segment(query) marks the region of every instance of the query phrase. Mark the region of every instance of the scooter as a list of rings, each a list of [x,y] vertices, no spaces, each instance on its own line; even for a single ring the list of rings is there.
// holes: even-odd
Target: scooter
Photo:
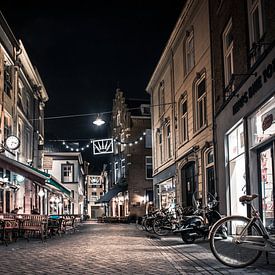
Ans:
[[[195,242],[196,239],[202,238],[206,239],[210,230],[211,226],[215,224],[221,217],[220,213],[215,209],[218,203],[218,202],[213,195],[209,193],[208,196],[208,203],[206,207],[202,208],[198,208],[198,202],[194,199],[195,197],[193,193],[193,200],[197,208],[196,214],[189,216],[185,216],[182,221],[180,228],[177,229],[173,232],[180,233],[183,241],[187,244],[191,244]],[[204,221],[207,220],[207,222]]]

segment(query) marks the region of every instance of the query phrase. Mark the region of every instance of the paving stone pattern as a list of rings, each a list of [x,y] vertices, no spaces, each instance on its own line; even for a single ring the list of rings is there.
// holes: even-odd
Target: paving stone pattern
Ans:
[[[191,245],[185,245],[178,236],[173,236],[165,237],[160,239],[151,234],[136,229],[135,225],[131,224],[98,224],[89,222],[82,225],[76,233],[69,234],[59,237],[57,236],[44,243],[38,240],[31,239],[29,243],[23,239],[11,244],[7,247],[0,243],[0,274],[115,274],[209,274],[275,274],[275,259],[271,257],[271,265],[266,265],[264,258],[259,260],[255,265],[245,269],[231,269],[222,265],[216,261],[209,250],[207,241],[201,241]]]

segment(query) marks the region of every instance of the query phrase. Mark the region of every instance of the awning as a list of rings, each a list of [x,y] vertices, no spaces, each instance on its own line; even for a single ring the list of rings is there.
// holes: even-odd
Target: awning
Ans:
[[[33,181],[41,184],[42,186],[48,183],[49,185],[53,186],[59,190],[63,193],[68,196],[70,196],[71,190],[66,187],[63,185],[56,179],[53,176],[38,169],[27,165],[15,160],[8,157],[2,154],[0,154],[0,167],[11,171]]]
[[[96,204],[101,203],[107,203],[114,197],[118,194],[118,193],[123,192],[127,190],[127,185],[122,185],[124,186],[118,185],[117,185],[113,187],[105,194],[98,200],[95,202]]]
[[[24,164],[8,157],[2,154],[0,154],[0,167],[11,171],[16,173],[17,174],[24,176],[24,177],[42,184],[45,184],[45,180],[47,180],[48,179],[46,175],[45,175],[35,170],[31,167]]]
[[[56,179],[56,178],[49,174],[36,168],[32,167],[29,167],[33,170],[39,173],[44,176],[46,176],[46,180],[45,182],[55,187],[61,191],[63,193],[68,196],[70,196],[71,190],[66,187]]]

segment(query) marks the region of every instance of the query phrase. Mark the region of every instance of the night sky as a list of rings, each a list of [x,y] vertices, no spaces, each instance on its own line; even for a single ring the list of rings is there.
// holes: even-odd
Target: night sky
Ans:
[[[133,0],[123,1],[118,0],[114,1],[80,1],[71,3],[59,1],[47,1],[51,3],[23,1],[6,1],[0,5],[1,10],[17,39],[21,39],[29,55],[32,62],[38,69],[49,96],[45,111],[45,117],[59,116],[75,114],[84,114],[110,112],[112,108],[112,102],[117,87],[123,90],[126,98],[144,99],[149,97],[145,89],[183,7],[184,0],[162,1],[143,1]],[[77,139],[104,138],[108,137],[107,131],[108,123],[100,130],[91,124],[95,117],[86,116],[67,119],[60,119],[46,120],[45,127],[46,139]],[[98,162],[94,167],[101,166],[101,161],[93,158],[91,162]],[[28,2],[23,6],[22,2]]]

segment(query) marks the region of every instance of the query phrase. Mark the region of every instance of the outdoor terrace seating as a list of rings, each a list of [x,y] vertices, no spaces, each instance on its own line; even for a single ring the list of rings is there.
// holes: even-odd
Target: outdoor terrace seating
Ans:
[[[21,221],[20,230],[26,239],[29,240],[29,238],[33,236],[37,236],[41,238],[42,241],[45,241],[47,237],[48,233],[48,216],[44,215],[29,215],[23,214],[25,215],[20,215],[20,219],[22,219]]]
[[[8,244],[8,242],[12,242],[14,240],[16,241],[18,237],[19,233],[19,221],[14,219],[5,217],[6,218],[1,219],[0,222],[0,237],[1,241],[5,243],[6,247]]]

